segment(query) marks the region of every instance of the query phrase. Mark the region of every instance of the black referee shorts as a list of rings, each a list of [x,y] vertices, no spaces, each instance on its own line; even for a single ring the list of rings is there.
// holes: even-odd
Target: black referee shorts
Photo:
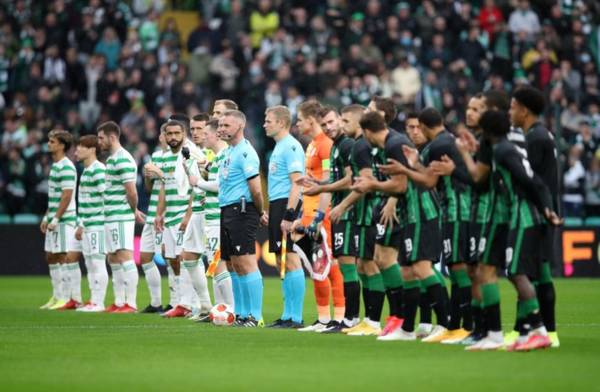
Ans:
[[[246,212],[242,212],[239,202],[221,208],[220,246],[221,248],[221,259],[229,261],[231,256],[239,256],[252,254],[256,254],[256,237],[259,221],[259,214],[253,203],[246,203]]]
[[[284,199],[281,199],[270,201],[269,206],[268,239],[269,247],[269,251],[277,255],[281,255],[282,238],[281,223],[287,208],[288,198]],[[287,253],[293,253],[293,243],[289,234],[287,236]]]

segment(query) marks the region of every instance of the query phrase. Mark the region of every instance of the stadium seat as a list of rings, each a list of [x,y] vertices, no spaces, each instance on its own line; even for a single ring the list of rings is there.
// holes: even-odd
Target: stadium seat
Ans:
[[[587,217],[585,220],[585,225],[588,226],[600,226],[600,216],[593,216],[591,217]]]
[[[11,222],[12,221],[10,216],[6,214],[0,214],[0,224],[10,224]]]
[[[564,226],[567,227],[574,227],[583,226],[583,220],[582,218],[574,217],[566,217],[565,219]]]
[[[41,219],[38,215],[32,214],[16,214],[14,217],[13,223],[18,224],[39,224],[39,223]]]

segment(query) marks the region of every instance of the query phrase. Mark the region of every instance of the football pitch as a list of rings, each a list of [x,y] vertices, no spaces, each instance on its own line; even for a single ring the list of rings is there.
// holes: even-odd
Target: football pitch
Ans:
[[[557,316],[561,348],[529,353],[489,352],[469,353],[463,347],[415,342],[377,342],[374,337],[352,337],[341,335],[323,335],[286,330],[248,329],[198,324],[182,319],[166,320],[156,315],[92,314],[37,310],[50,295],[50,283],[47,277],[1,277],[0,282],[0,391],[199,391],[203,390],[302,391],[354,390],[439,391],[583,391],[600,390],[600,280],[578,279],[556,281],[558,299]],[[268,323],[278,317],[281,305],[279,279],[265,279],[265,319]],[[514,321],[515,295],[506,282],[502,281],[503,327],[508,330]],[[307,282],[305,313],[306,322],[314,322],[315,309],[311,283]],[[144,306],[149,302],[145,283],[141,278],[137,305]],[[87,283],[84,278],[82,284],[85,297]],[[168,298],[165,280],[163,298]]]

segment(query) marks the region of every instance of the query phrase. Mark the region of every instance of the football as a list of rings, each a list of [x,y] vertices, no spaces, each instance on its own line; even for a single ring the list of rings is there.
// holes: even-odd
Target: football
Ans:
[[[229,305],[225,304],[217,304],[210,310],[209,317],[214,325],[223,326],[228,326],[232,325],[235,320],[235,315],[233,309]]]

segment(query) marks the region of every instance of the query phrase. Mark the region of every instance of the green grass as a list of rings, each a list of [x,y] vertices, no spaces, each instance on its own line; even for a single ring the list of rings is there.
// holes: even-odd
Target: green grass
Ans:
[[[117,315],[43,311],[36,309],[50,296],[49,278],[4,278],[0,279],[0,390],[62,391],[81,390],[92,391],[141,390],[146,391],[195,390],[299,390],[311,392],[319,390],[380,390],[389,389],[409,391],[434,390],[445,391],[540,391],[580,391],[599,390],[600,348],[600,280],[558,280],[558,327],[562,348],[530,353],[512,353],[502,352],[468,353],[461,347],[399,342],[378,342],[372,337],[327,336],[293,331],[231,328],[195,324],[185,320],[166,320],[154,315]],[[265,283],[265,316],[267,320],[276,319],[280,308],[279,280],[269,278]],[[503,321],[507,330],[514,320],[514,293],[504,281],[502,285]],[[308,283],[305,318],[312,322],[315,313],[312,286]],[[139,306],[146,305],[148,298],[144,280],[140,280]]]

